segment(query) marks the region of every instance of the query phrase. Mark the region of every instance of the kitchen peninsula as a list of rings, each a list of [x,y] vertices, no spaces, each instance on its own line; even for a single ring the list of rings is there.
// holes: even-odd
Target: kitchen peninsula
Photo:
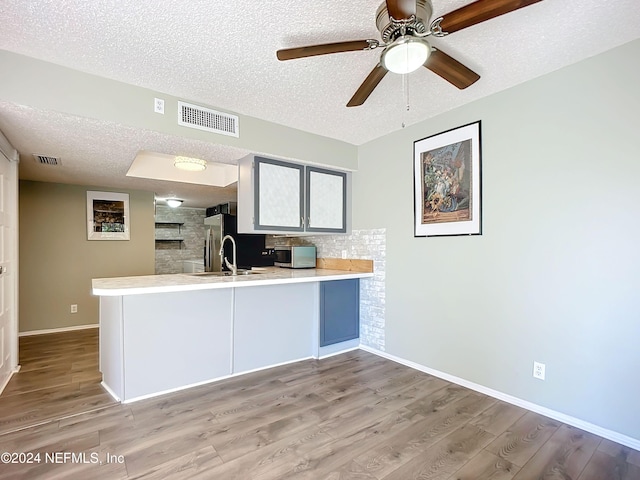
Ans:
[[[322,290],[323,282],[352,282],[372,277],[373,273],[326,269],[293,270],[277,268],[268,268],[249,275],[225,276],[194,274],[157,275],[94,279],[92,293],[100,297],[100,369],[103,375],[103,386],[118,400],[126,403],[236,375],[304,359],[319,357],[329,352],[320,345]],[[352,347],[354,341],[335,344],[331,351]]]

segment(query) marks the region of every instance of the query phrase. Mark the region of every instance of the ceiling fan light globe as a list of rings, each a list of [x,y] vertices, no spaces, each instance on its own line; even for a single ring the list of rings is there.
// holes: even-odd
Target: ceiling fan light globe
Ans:
[[[386,48],[381,55],[381,64],[388,70],[394,73],[401,74],[411,73],[424,65],[430,55],[431,49],[428,43],[422,39],[410,37],[400,37]]]
[[[194,158],[187,157],[177,156],[174,161],[174,166],[179,169],[187,171],[202,171],[206,169],[207,163],[205,160]]]

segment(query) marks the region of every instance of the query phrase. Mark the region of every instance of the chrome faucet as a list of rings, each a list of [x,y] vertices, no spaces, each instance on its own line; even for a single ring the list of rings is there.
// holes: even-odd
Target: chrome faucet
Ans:
[[[230,269],[233,275],[237,275],[237,271],[236,250],[237,250],[236,245],[234,238],[230,234],[223,237],[219,254],[221,258],[221,264],[224,259],[224,264]],[[233,262],[231,265],[225,256],[224,258],[224,244],[227,239],[230,240],[233,246]]]

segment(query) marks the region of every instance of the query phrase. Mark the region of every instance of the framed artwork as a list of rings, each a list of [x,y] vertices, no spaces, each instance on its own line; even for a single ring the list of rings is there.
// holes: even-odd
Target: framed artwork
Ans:
[[[480,120],[473,123],[434,135],[414,142],[414,236],[481,235],[481,151]]]
[[[129,194],[107,192],[87,191],[87,226],[88,240],[130,240]]]

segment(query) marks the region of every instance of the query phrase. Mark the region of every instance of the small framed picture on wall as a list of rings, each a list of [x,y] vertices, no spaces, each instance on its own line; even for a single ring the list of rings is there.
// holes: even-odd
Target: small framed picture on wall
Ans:
[[[87,191],[87,228],[88,240],[130,240],[129,194],[109,192]]]

